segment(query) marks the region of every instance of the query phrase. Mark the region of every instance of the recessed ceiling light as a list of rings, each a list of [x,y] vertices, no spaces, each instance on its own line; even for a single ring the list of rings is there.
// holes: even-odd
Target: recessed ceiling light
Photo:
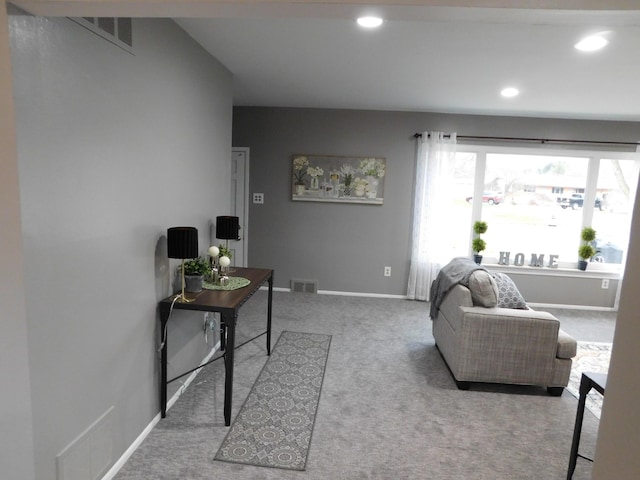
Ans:
[[[582,40],[574,45],[576,49],[589,52],[599,50],[603,48],[608,44],[608,40],[602,36],[598,35],[591,35],[593,36],[586,37]]]
[[[360,17],[357,19],[357,23],[361,26],[367,28],[374,28],[378,27],[383,24],[383,19],[379,17],[369,16],[363,16],[365,17]]]
[[[519,95],[519,91],[517,88],[511,87],[506,87],[508,88],[504,88],[501,92],[501,96],[509,98]]]

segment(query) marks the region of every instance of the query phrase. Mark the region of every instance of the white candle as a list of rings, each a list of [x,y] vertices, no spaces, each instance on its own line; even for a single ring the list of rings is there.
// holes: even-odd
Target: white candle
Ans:
[[[216,246],[210,246],[208,250],[209,255],[215,258],[216,257],[219,255],[220,251],[218,247]]]
[[[222,267],[226,267],[230,265],[230,260],[227,256],[223,256],[219,258],[219,263]]]

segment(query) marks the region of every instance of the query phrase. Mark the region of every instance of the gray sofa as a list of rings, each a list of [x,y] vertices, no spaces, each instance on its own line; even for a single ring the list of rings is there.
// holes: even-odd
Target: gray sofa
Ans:
[[[432,315],[432,328],[436,344],[460,389],[468,389],[471,382],[482,382],[544,386],[550,394],[559,396],[569,381],[572,359],[576,354],[577,344],[575,340],[560,329],[560,323],[551,313],[536,311],[523,306],[519,309],[482,306],[475,302],[469,287],[457,282],[447,292]]]

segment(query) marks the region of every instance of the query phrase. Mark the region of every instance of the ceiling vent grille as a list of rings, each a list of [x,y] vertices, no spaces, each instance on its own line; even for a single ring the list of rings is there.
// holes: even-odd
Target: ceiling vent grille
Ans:
[[[318,280],[307,280],[291,279],[291,292],[306,293],[317,293],[318,289]]]
[[[132,49],[133,45],[132,18],[95,17],[70,17],[70,19],[94,33],[123,49],[129,53],[133,53]]]

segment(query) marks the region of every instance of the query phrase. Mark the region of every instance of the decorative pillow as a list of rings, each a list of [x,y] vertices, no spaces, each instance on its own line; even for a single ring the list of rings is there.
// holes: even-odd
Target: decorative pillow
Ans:
[[[489,272],[485,270],[476,270],[470,275],[468,288],[469,288],[472,298],[474,306],[495,307],[498,301],[498,292],[496,282]]]
[[[494,272],[492,275],[497,285],[498,293],[498,298],[497,307],[516,309],[528,309],[528,308],[524,299],[520,293],[512,279],[504,273]]]

